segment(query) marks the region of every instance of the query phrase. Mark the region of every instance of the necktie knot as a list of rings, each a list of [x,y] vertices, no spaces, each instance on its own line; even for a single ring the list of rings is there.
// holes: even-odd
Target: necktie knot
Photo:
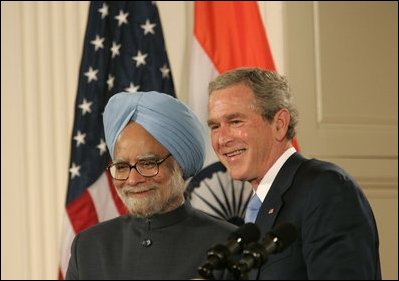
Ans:
[[[262,203],[258,196],[255,193],[250,200],[246,210],[245,217],[245,221],[246,223],[251,222],[255,222],[257,215],[257,214]]]

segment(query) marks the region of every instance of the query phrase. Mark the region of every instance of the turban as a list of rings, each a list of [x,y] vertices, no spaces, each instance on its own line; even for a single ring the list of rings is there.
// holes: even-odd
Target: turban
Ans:
[[[106,143],[112,159],[114,159],[114,150],[117,138],[121,132],[127,125],[131,121],[138,123],[168,150],[179,164],[183,171],[183,177],[186,179],[194,175],[202,168],[205,155],[205,144],[204,131],[200,122],[193,112],[185,105],[175,98],[171,96],[153,91],[154,92],[148,92],[128,93],[124,92],[116,94],[110,98],[104,110],[103,119]]]

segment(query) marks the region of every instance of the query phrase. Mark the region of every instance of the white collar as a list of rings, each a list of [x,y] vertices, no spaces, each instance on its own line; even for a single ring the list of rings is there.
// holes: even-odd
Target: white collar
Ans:
[[[292,148],[287,149],[278,159],[267,172],[259,184],[256,193],[262,202],[263,202],[266,196],[269,191],[272,184],[281,168],[291,155],[295,153],[296,149],[294,147],[290,147]]]

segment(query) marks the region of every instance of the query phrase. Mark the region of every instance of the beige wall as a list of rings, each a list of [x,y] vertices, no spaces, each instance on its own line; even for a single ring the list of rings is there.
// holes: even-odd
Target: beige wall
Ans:
[[[379,229],[382,270],[384,279],[397,279],[398,245],[398,162],[397,158],[398,136],[397,120],[398,116],[397,72],[398,65],[397,26],[397,3],[379,2],[295,2],[286,6],[285,17],[287,51],[286,55],[287,73],[300,113],[299,142],[304,154],[334,162],[348,171],[359,183],[372,205]]]
[[[307,156],[333,161],[346,169],[358,180],[370,201],[374,210],[380,232],[383,278],[397,279],[398,248],[397,197],[398,184],[397,169],[397,2],[311,2],[267,3],[261,2],[260,7],[278,69],[288,75],[300,111],[299,142],[303,153]],[[55,279],[57,271],[63,207],[68,174],[69,148],[78,71],[87,16],[88,2],[13,2],[1,1],[1,8],[1,187],[1,279]],[[186,86],[193,12],[192,2],[158,2],[178,97],[187,102]]]
[[[384,279],[398,279],[398,273],[398,157],[398,87],[397,80],[398,70],[397,3],[389,2],[296,2],[286,5],[284,18],[287,49],[285,56],[287,67],[286,73],[291,84],[300,114],[300,122],[298,136],[300,145],[304,154],[334,162],[341,166],[356,178],[372,205],[379,229],[382,270]]]

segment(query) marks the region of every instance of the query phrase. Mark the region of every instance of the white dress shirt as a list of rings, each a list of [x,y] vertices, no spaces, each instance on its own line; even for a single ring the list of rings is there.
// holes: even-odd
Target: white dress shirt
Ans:
[[[272,184],[278,173],[283,165],[288,159],[290,156],[296,152],[296,148],[292,147],[288,149],[287,149],[278,159],[268,171],[262,179],[256,191],[257,196],[259,197],[262,202],[263,202],[266,196],[269,191]]]

